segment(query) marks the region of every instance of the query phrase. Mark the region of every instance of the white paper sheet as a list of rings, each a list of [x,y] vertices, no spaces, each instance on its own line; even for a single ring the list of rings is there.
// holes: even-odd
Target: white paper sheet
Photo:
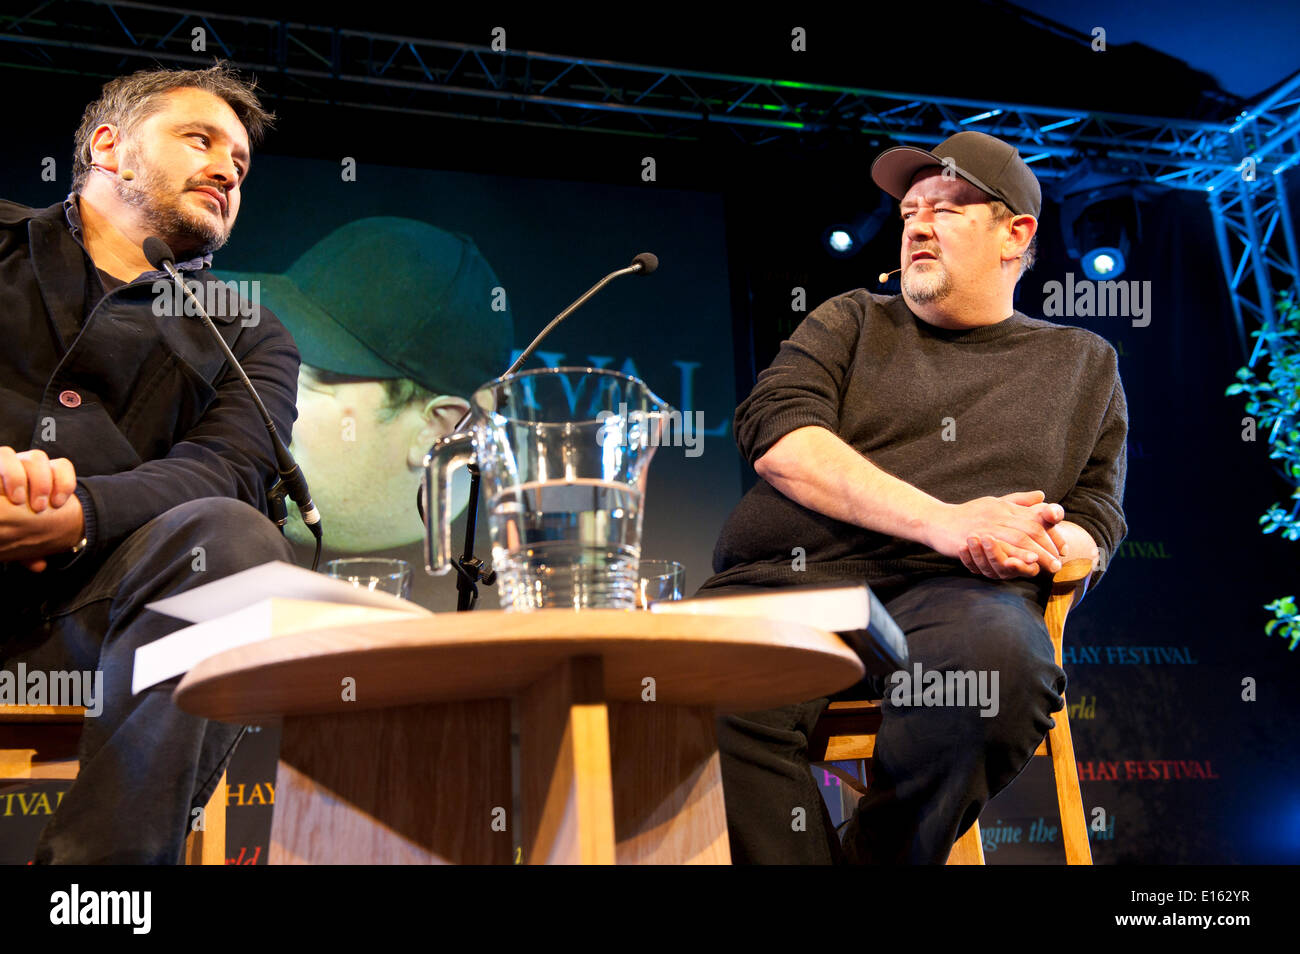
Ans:
[[[147,604],[146,608],[173,617],[196,623],[216,619],[266,599],[278,597],[395,609],[423,615],[432,615],[418,604],[384,593],[365,590],[346,582],[281,561],[272,561],[223,578],[177,595]]]
[[[287,606],[297,601],[277,599],[265,599],[217,618],[196,623],[145,645],[136,651],[132,685],[133,694],[158,683],[185,673],[205,659],[230,649],[294,632],[390,620],[408,619],[426,613],[420,607],[399,600],[395,601],[420,611],[341,604],[307,604],[297,607]],[[273,631],[278,603],[281,617],[279,632]],[[291,614],[283,611],[291,608],[296,611]]]

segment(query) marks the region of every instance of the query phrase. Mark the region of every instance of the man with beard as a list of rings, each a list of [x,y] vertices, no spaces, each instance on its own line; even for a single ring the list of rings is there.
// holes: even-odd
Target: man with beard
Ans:
[[[889,149],[873,163],[872,180],[901,203],[901,296],[855,291],[824,302],[799,326],[735,414],[737,443],[762,478],[738,505],[721,532],[704,596],[735,588],[866,581],[907,636],[911,660],[928,672],[984,673],[1000,677],[997,705],[923,705],[919,688],[903,699],[877,679],[847,694],[883,699],[871,784],[839,842],[809,771],[807,741],[828,700],[721,718],[718,730],[733,860],[760,863],[944,863],[955,840],[976,821],[984,804],[1022,771],[1061,707],[1066,675],[1056,664],[1043,617],[1052,576],[1066,557],[1093,560],[1095,581],[1127,532],[1122,508],[1127,411],[1114,348],[1090,332],[1027,317],[1013,309],[1013,291],[1031,257],[1041,209],[1040,184],[1012,146],[974,131],[955,134],[930,152],[911,147]],[[789,820],[799,807],[823,822],[794,831]]]
[[[292,551],[266,515],[265,493],[277,470],[265,428],[250,397],[201,322],[185,315],[165,273],[153,270],[141,247],[147,236],[158,236],[171,247],[181,271],[214,302],[211,253],[226,243],[237,217],[251,152],[273,117],[262,108],[252,87],[220,63],[208,70],[142,72],[110,81],[86,111],[76,137],[73,191],[66,201],[42,211],[0,201],[0,317],[9,345],[0,355],[0,552],[0,667],[10,672],[102,672],[102,696],[88,712],[79,746],[80,773],[40,838],[37,863],[177,863],[195,810],[208,802],[243,729],[188,716],[171,703],[174,680],[131,695],[134,650],[187,624],[145,609],[145,604],[269,561],[291,559]],[[293,419],[298,355],[291,337],[271,313],[241,302],[212,314],[220,333],[243,365],[287,442]]]

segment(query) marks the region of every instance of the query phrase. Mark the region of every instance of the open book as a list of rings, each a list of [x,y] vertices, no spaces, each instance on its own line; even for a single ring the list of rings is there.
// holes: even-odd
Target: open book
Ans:
[[[185,673],[201,661],[230,649],[291,632],[429,615],[429,611],[416,604],[385,593],[358,588],[349,583],[281,561],[273,561],[146,605],[148,609],[194,623],[136,650],[132,693]]]
[[[734,593],[711,597],[704,595],[686,600],[651,603],[650,611],[656,613],[684,613],[698,615],[748,616],[799,623],[838,633],[860,657],[869,674],[885,675],[910,666],[906,637],[867,584],[846,585],[833,584],[767,589],[755,588],[752,592]]]

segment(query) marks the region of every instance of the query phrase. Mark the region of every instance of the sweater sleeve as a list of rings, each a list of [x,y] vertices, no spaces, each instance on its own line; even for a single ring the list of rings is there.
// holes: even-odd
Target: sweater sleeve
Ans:
[[[1127,465],[1126,443],[1128,424],[1126,397],[1118,372],[1116,355],[1111,349],[1110,356],[1112,379],[1110,398],[1087,464],[1073,488],[1060,502],[1065,512],[1065,519],[1075,523],[1087,530],[1097,544],[1101,553],[1100,569],[1093,576],[1094,585],[1108,566],[1128,530],[1122,505]]]
[[[852,362],[861,331],[862,310],[851,296],[840,296],[824,303],[809,314],[782,346],[772,365],[760,373],[752,391],[737,409],[734,420],[737,444],[742,454],[752,465],[786,434],[804,426],[821,426],[838,433],[842,387]]]

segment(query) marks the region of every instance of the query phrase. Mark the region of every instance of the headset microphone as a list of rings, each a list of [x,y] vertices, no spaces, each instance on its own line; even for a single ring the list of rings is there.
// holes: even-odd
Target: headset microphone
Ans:
[[[892,275],[902,270],[901,267],[891,272],[883,272],[878,275],[877,279],[878,283],[883,284],[887,282]]]
[[[93,168],[110,175],[116,175],[123,180],[130,181],[136,177],[136,173],[132,170],[128,168],[115,173],[115,172],[100,164],[93,164]]]

